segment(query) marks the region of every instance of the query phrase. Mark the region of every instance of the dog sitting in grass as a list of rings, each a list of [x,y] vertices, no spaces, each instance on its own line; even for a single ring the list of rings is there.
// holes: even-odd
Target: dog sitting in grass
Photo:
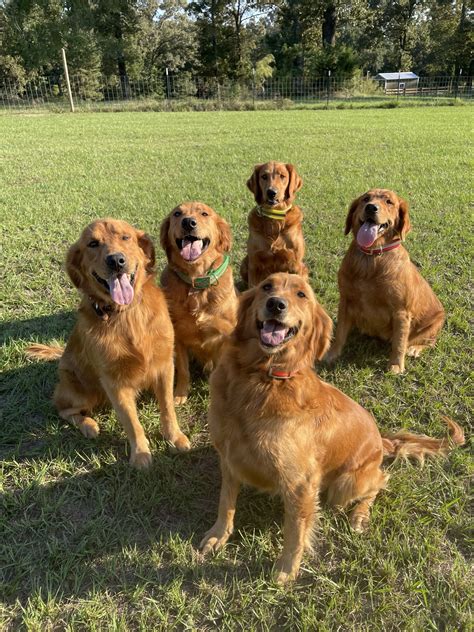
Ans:
[[[445,313],[442,305],[427,282],[412,262],[402,242],[411,228],[407,202],[392,191],[384,189],[372,189],[355,199],[350,206],[346,221],[345,234],[352,232],[353,240],[342,262],[338,276],[340,298],[335,339],[325,360],[332,363],[341,353],[350,330],[355,326],[362,332],[391,342],[390,370],[394,373],[403,373],[405,369],[405,355],[418,357],[425,348],[433,346],[445,320]]]
[[[252,175],[247,182],[247,186],[253,194],[257,205],[250,213],[248,218],[249,232],[247,244],[247,255],[243,261],[240,270],[242,278],[248,287],[254,287],[270,274],[276,272],[286,272],[298,274],[307,277],[307,267],[303,262],[305,246],[302,228],[303,212],[294,202],[297,192],[301,189],[303,182],[293,165],[273,161],[256,165]]]
[[[161,224],[160,240],[168,261],[161,277],[162,286],[166,295],[175,330],[176,374],[175,403],[180,405],[186,401],[190,385],[189,354],[193,355],[209,372],[216,364],[224,339],[233,331],[236,322],[237,298],[228,253],[231,247],[231,234],[229,224],[211,208],[200,202],[191,202],[178,205]]]
[[[66,263],[67,274],[82,295],[77,322],[65,348],[36,344],[30,345],[27,352],[30,357],[49,360],[59,359],[59,381],[54,393],[54,401],[60,416],[74,425],[87,437],[97,437],[100,427],[91,416],[93,409],[108,402],[112,404],[130,442],[130,464],[139,469],[147,468],[152,460],[149,444],[137,415],[136,398],[141,389],[152,389],[160,406],[161,427],[164,438],[179,451],[190,450],[190,441],[179,429],[173,403],[173,384],[174,372],[173,355],[174,331],[163,292],[155,285],[154,276],[155,251],[150,237],[121,220],[105,219],[96,221],[85,228],[80,238],[69,250]]]
[[[283,551],[276,565],[276,581],[283,583],[297,576],[303,552],[311,547],[320,494],[324,493],[329,504],[345,508],[353,505],[350,521],[352,528],[360,532],[368,526],[370,509],[379,491],[385,487],[389,475],[380,468],[384,456],[413,456],[421,459],[426,455],[443,453],[449,449],[449,441],[403,432],[392,435],[381,435],[371,414],[336,388],[322,381],[313,370],[314,360],[322,357],[329,345],[332,327],[330,318],[316,300],[308,283],[298,275],[278,273],[270,276],[257,287],[242,294],[236,330],[226,345],[210,381],[209,429],[212,442],[219,454],[222,480],[217,520],[200,543],[204,554],[213,553],[225,545],[233,531],[237,497],[242,482],[282,496],[285,510]],[[465,438],[460,427],[449,419],[448,424],[453,444],[462,444]]]

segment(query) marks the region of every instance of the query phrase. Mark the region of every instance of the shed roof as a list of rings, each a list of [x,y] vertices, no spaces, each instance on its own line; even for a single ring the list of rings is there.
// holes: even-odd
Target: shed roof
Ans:
[[[413,79],[419,79],[418,75],[412,72],[392,72],[388,73],[378,73],[374,79],[389,80],[395,80],[402,79],[400,80]]]

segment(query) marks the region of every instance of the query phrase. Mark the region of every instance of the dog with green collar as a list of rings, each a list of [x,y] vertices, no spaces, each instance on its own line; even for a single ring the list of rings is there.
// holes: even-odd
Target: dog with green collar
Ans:
[[[161,276],[161,283],[166,296],[175,331],[175,357],[176,371],[175,404],[181,404],[186,401],[190,385],[189,356],[193,355],[208,371],[212,369],[219,355],[223,342],[235,327],[238,301],[230,262],[231,234],[229,224],[211,208],[200,202],[190,202],[178,205],[164,220],[161,225],[160,240],[167,257],[167,264]]]
[[[240,270],[242,278],[249,288],[255,286],[270,274],[277,272],[286,272],[298,274],[306,278],[309,272],[303,261],[305,249],[302,227],[303,213],[295,203],[296,193],[301,189],[303,181],[292,164],[271,161],[264,164],[255,165],[252,175],[247,182],[247,186],[254,195],[256,205],[248,216],[249,234],[247,245],[247,255],[243,261]]]

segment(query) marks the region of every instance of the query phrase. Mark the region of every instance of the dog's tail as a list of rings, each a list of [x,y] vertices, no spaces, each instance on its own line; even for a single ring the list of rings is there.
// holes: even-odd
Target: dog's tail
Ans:
[[[43,360],[50,361],[60,359],[64,352],[64,347],[59,345],[46,345],[35,343],[28,346],[25,351],[28,358],[38,360]]]
[[[384,457],[389,457],[396,458],[400,457],[407,458],[412,457],[423,463],[425,456],[436,455],[444,455],[453,447],[464,444],[465,440],[464,432],[460,426],[448,417],[443,417],[448,427],[449,436],[441,439],[432,438],[425,435],[419,435],[407,432],[399,432],[395,434],[382,435],[382,439],[384,452]]]

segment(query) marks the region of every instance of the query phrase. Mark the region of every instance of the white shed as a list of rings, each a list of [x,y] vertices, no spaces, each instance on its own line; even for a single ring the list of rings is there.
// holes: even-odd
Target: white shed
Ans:
[[[418,91],[419,76],[412,72],[388,72],[386,73],[380,73],[375,76],[375,80],[384,83],[384,89],[385,93],[395,93],[399,92],[404,94]]]

